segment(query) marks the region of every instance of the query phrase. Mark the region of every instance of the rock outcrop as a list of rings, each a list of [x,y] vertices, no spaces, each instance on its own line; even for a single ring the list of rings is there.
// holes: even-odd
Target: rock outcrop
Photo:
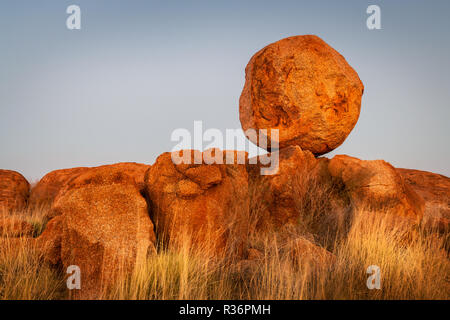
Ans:
[[[30,186],[27,180],[19,173],[14,171],[8,170],[4,170],[0,169],[0,213],[7,213],[23,209],[27,204],[29,194],[29,190]]]
[[[128,273],[138,264],[144,262],[148,254],[154,251],[155,236],[152,223],[149,217],[146,202],[142,196],[134,178],[121,169],[108,166],[90,169],[67,182],[63,190],[53,204],[52,209],[56,213],[41,236],[37,240],[40,249],[48,261],[54,264],[61,264],[66,268],[74,264],[80,268],[82,276],[81,291],[77,293],[77,298],[90,299],[101,298],[102,293],[118,276]]]
[[[450,220],[450,178],[434,173],[416,170],[406,169],[396,169],[402,176],[407,185],[409,185],[418,195],[424,199],[425,203],[423,222],[425,225],[438,228],[442,232],[447,232],[450,230],[449,226]]]
[[[248,129],[279,129],[279,147],[283,148],[291,145],[296,145],[317,155],[327,153],[342,144],[355,125],[359,117],[362,96],[364,87],[357,74],[340,54],[317,36],[305,35],[286,38],[266,46],[252,57],[246,68],[246,79],[244,88],[240,98],[240,120],[244,131]],[[258,144],[255,137],[247,136],[253,143]]]
[[[145,178],[148,198],[150,202],[152,218],[156,226],[157,233],[164,243],[175,248],[188,244],[210,253],[217,254],[223,254],[229,250],[241,255],[248,228],[248,180],[245,165],[241,164],[208,164],[211,155],[226,160],[225,151],[222,155],[220,150],[214,149],[211,153],[188,150],[184,150],[180,154],[190,160],[184,163],[174,164],[171,152],[160,155],[148,171]],[[200,159],[200,164],[195,164],[194,158]]]
[[[416,225],[420,223],[423,216],[424,202],[410,186],[406,184],[401,176],[392,165],[382,160],[362,160],[352,157],[344,155],[337,155],[329,161],[328,169],[331,175],[336,179],[341,180],[350,196],[353,205],[356,210],[375,210],[384,212],[399,221],[407,222],[409,224]]]
[[[47,174],[31,189],[29,202],[32,207],[46,206],[50,206],[53,202],[58,193],[68,180],[88,170],[90,168],[82,167],[74,168],[56,170],[51,172]]]
[[[251,215],[258,231],[277,231],[286,232],[286,227],[294,227],[303,234],[314,234],[317,241],[324,241],[343,227],[347,220],[351,209],[349,199],[343,189],[343,184],[333,180],[328,171],[328,159],[322,158],[318,159],[309,151],[304,151],[298,146],[290,146],[273,153],[278,153],[279,163],[279,171],[273,175],[260,175],[261,164],[254,165],[248,164]]]

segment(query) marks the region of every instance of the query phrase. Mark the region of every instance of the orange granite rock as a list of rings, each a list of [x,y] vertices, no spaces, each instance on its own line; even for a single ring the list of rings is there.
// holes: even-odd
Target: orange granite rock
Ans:
[[[109,166],[90,169],[67,182],[63,192],[59,194],[51,209],[57,212],[37,241],[48,261],[54,264],[61,263],[66,268],[72,264],[80,267],[83,281],[81,290],[78,297],[85,299],[101,298],[102,290],[114,281],[120,272],[128,273],[139,263],[145,262],[148,253],[154,252],[155,235],[152,222],[149,217],[146,201],[142,196],[134,178],[120,169]]]
[[[4,170],[0,169],[0,213],[8,213],[14,211],[23,209],[27,204],[29,193],[29,184],[27,180],[19,173],[14,171],[8,170]]]
[[[344,57],[318,37],[313,35],[305,35],[286,38],[266,46],[252,57],[246,68],[246,80],[240,99],[240,120],[243,129],[279,129],[279,148],[296,144],[306,151],[310,151],[316,155],[327,153],[342,144],[355,125],[359,117],[362,96],[364,87],[357,74],[347,62]],[[255,137],[247,135],[253,143],[258,144]],[[268,132],[269,140],[272,135]]]
[[[409,169],[399,169],[395,169],[401,174],[405,181],[417,194],[423,198],[425,202],[425,206],[423,222],[426,225],[433,227],[437,227],[440,232],[448,232],[450,224],[450,178],[445,176],[429,172]]]
[[[191,164],[182,163],[174,164],[171,153],[165,153],[159,156],[156,161],[147,172],[145,179],[148,197],[151,207],[151,212],[159,237],[172,247],[177,247],[186,244],[186,239],[194,245],[216,254],[224,253],[224,249],[235,249],[241,253],[248,228],[248,180],[245,165],[241,164],[205,164],[206,153],[184,149],[181,153],[191,159]],[[201,159],[202,164],[194,164],[194,156]],[[218,149],[213,152],[223,152]]]

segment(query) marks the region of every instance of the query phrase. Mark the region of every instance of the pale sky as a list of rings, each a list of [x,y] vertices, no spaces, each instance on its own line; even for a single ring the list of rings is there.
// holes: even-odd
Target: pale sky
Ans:
[[[93,166],[124,161],[133,161],[152,164],[158,155],[173,148],[177,144],[169,139],[176,128],[193,129],[195,119],[203,121],[203,128],[240,129],[238,100],[244,83],[244,69],[252,55],[266,45],[291,35],[316,34],[341,53],[358,73],[365,86],[360,118],[355,128],[342,146],[326,156],[346,154],[363,159],[384,159],[395,166],[431,171],[450,176],[450,153],[448,139],[450,135],[450,42],[450,1],[330,1],[123,1],[107,0],[40,1],[8,0],[0,3],[0,168],[19,171],[32,182],[52,170],[80,166]],[[73,3],[79,5],[82,13],[80,30],[67,30],[66,25],[66,8]],[[381,30],[368,30],[366,26],[366,9],[371,3],[381,6]]]

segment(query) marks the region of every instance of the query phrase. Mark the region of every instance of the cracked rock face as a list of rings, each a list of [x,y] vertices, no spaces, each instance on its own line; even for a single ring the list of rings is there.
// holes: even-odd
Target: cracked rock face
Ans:
[[[182,163],[178,164],[173,164],[171,153],[165,153],[159,156],[155,163],[146,173],[145,181],[151,208],[151,213],[159,237],[166,244],[177,247],[184,244],[187,239],[195,246],[216,253],[225,253],[224,249],[233,247],[240,252],[244,242],[248,221],[249,204],[248,195],[248,180],[245,164],[205,164],[206,153],[190,150],[183,150],[182,155],[189,154],[191,164]],[[201,164],[194,164],[194,157],[201,160]],[[213,152],[221,152],[219,149]]]
[[[440,232],[448,232],[450,229],[450,178],[445,176],[429,172],[409,169],[396,169],[402,176],[407,184],[420,196],[425,200],[425,208],[423,222],[432,228],[437,227]]]
[[[249,179],[249,185],[251,189],[251,196],[252,206],[257,206],[260,217],[257,226],[258,229],[266,229],[271,225],[279,227],[289,223],[294,224],[298,223],[299,216],[300,212],[296,206],[296,200],[304,197],[305,190],[299,190],[295,185],[297,182],[304,183],[305,181],[301,179],[304,172],[313,172],[319,161],[309,152],[301,150],[298,146],[291,146],[278,151],[279,163],[279,169],[276,175],[260,175],[260,164],[254,165],[248,165]]]
[[[53,171],[45,175],[32,189],[30,195],[30,205],[34,207],[38,206],[42,206],[51,205],[58,193],[63,187],[67,181],[76,176],[90,169],[82,166],[77,168],[63,169]]]
[[[258,52],[252,57],[246,68],[246,82],[240,98],[240,120],[244,131],[248,129],[279,129],[279,148],[291,145],[296,145],[317,155],[329,152],[342,144],[357,122],[360,113],[361,99],[364,87],[357,74],[341,55],[317,36],[307,35],[286,38],[269,45]],[[255,137],[248,135],[249,139],[258,144]]]
[[[417,224],[421,222],[423,216],[424,206],[424,200],[406,183],[402,177],[392,165],[382,160],[362,160],[352,157],[344,155],[337,155],[329,161],[328,168],[331,175],[343,182],[354,206],[358,209],[376,209],[398,218],[402,221],[412,224]]]

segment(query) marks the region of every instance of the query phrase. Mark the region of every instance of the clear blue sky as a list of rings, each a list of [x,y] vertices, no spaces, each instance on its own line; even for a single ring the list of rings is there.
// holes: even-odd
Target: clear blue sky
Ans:
[[[355,128],[343,145],[328,155],[347,154],[364,159],[384,159],[396,166],[432,171],[450,176],[449,122],[450,116],[450,1],[375,1],[149,1],[79,0],[37,1],[9,0],[0,2],[0,168],[17,170],[33,181],[51,170],[77,166],[90,166],[125,161],[152,163],[160,153],[171,150],[175,143],[169,139],[175,128],[192,129],[194,120],[203,120],[205,128],[239,128],[238,100],[244,83],[244,69],[251,56],[264,46],[287,36],[306,34],[317,34],[340,52],[358,73],[365,86],[360,118]],[[66,7],[72,4],[80,5],[82,12],[82,30],[70,32],[66,27]],[[366,27],[366,9],[369,4],[380,5],[382,13],[382,30],[369,31]]]

